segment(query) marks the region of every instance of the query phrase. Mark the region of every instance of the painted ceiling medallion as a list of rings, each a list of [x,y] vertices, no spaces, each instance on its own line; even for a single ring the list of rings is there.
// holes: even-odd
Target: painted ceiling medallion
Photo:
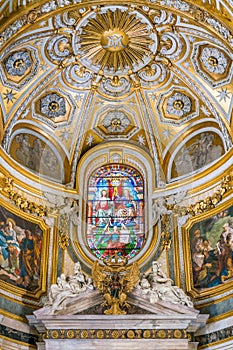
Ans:
[[[76,29],[80,34],[75,37],[74,48],[75,53],[79,58],[83,65],[97,72],[101,70],[106,74],[117,74],[119,75],[137,71],[147,65],[153,58],[156,52],[157,46],[157,37],[150,21],[139,12],[135,10],[130,10],[126,7],[113,7],[110,8],[106,7],[102,7],[98,13],[90,13],[80,23]]]

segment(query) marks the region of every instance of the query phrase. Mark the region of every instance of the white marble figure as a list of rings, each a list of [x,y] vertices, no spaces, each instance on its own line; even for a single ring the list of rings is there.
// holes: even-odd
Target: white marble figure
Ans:
[[[57,279],[57,283],[51,285],[49,292],[47,302],[46,300],[44,306],[50,306],[50,310],[49,314],[55,314],[59,311],[66,309],[66,303],[70,297],[71,298],[75,297],[79,294],[84,292],[89,291],[94,289],[93,284],[91,278],[87,278],[85,274],[81,271],[81,267],[80,262],[74,263],[74,274],[70,276],[66,277],[65,274],[61,274]]]
[[[65,197],[65,206],[61,207],[59,213],[62,215],[66,214],[70,219],[72,223],[76,226],[79,225],[80,221],[79,216],[79,206],[77,201],[72,198],[67,197],[66,199]]]
[[[187,306],[192,308],[193,304],[190,298],[178,287],[172,285],[173,281],[169,278],[166,275],[162,270],[160,265],[155,260],[152,264],[152,271],[147,276],[144,274],[141,279],[137,290],[141,292],[142,296],[146,296],[152,304],[160,301],[164,301]]]
[[[157,225],[156,224],[163,215],[168,214],[168,210],[166,204],[166,199],[164,197],[160,197],[155,201],[154,202],[152,206],[152,212],[153,216],[152,223],[153,225]]]
[[[166,214],[168,214],[171,212],[168,208],[168,206],[173,206],[180,203],[185,199],[187,192],[185,191],[179,191],[181,192],[174,193],[167,197],[158,197],[158,198],[154,200],[152,207],[152,216],[153,214],[152,224],[155,225],[161,218],[163,216]]]
[[[57,211],[60,215],[67,215],[67,216],[75,226],[79,225],[80,221],[79,216],[79,208],[78,201],[71,197],[65,197],[56,195],[52,193],[46,192],[43,193],[43,194],[45,198],[49,201],[49,207]]]

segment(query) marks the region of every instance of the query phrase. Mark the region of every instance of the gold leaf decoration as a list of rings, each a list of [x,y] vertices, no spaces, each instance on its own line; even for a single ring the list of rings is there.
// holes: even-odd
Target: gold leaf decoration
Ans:
[[[95,66],[106,73],[126,72],[135,71],[146,65],[152,59],[157,47],[157,35],[152,31],[152,26],[149,21],[145,19],[143,15],[136,11],[130,11],[125,7],[113,7],[109,9],[98,12],[95,16],[87,18],[84,25],[79,28],[81,32],[80,36],[77,41],[80,48],[79,54],[81,63],[88,62]]]

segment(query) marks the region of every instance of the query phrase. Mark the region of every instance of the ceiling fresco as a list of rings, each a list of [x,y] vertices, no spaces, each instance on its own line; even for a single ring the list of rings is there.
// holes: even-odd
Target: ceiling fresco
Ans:
[[[225,26],[208,13],[191,4],[180,1],[151,2],[133,5],[127,2],[110,5],[103,2],[95,4],[50,1],[20,15],[0,32],[0,92],[2,123],[1,144],[6,153],[18,163],[22,171],[26,170],[57,183],[74,185],[77,166],[82,155],[93,146],[111,140],[121,140],[140,147],[150,155],[157,169],[157,184],[162,179],[168,183],[201,171],[227,153],[232,146],[231,120],[233,100],[232,73],[233,42],[231,34]]]

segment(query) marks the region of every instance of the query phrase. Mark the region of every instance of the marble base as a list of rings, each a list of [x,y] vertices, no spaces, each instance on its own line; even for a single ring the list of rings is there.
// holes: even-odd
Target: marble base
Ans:
[[[5,350],[35,350],[35,346],[23,344],[23,343],[16,342],[12,340],[4,338],[0,338],[0,349]],[[44,348],[37,348],[41,350],[46,350],[46,348],[42,349]]]
[[[140,350],[144,349],[149,350],[197,350],[197,343],[193,343],[189,342],[186,332],[190,328],[196,328],[198,323],[198,317],[197,313],[185,315],[176,314],[170,315],[157,315],[153,314],[135,315],[43,315],[38,313],[37,317],[33,316],[27,316],[30,325],[34,325],[39,332],[44,334],[44,342],[38,343],[38,350],[58,350],[62,349],[71,350],[130,350],[128,349]]]
[[[45,349],[56,350],[66,349],[67,350],[111,350],[140,350],[144,349],[149,350],[157,350],[155,349],[164,350],[188,350],[188,340],[177,340],[171,339],[161,340],[153,339],[148,340],[144,339],[124,339],[126,340],[120,339],[113,340],[111,339],[104,339],[102,340],[83,340],[79,341],[71,340],[63,340],[62,344],[61,341],[56,341],[52,340],[46,341],[46,345]],[[39,348],[39,350],[43,350],[43,348]]]
[[[149,303],[140,296],[130,294],[128,299],[129,303],[135,307],[137,312],[131,314],[121,315],[109,315],[89,313],[95,305],[100,305],[102,301],[102,296],[95,291],[92,294],[85,297],[84,293],[68,301],[65,308],[56,314],[51,314],[51,308],[48,306],[34,312],[34,315],[27,316],[30,325],[35,327],[39,333],[43,336],[44,341],[37,344],[38,350],[58,350],[62,349],[69,350],[136,350],[197,350],[197,344],[189,341],[187,332],[194,332],[200,327],[204,326],[209,315],[200,315],[198,311],[187,306],[174,304],[170,302],[161,301],[154,304]]]

